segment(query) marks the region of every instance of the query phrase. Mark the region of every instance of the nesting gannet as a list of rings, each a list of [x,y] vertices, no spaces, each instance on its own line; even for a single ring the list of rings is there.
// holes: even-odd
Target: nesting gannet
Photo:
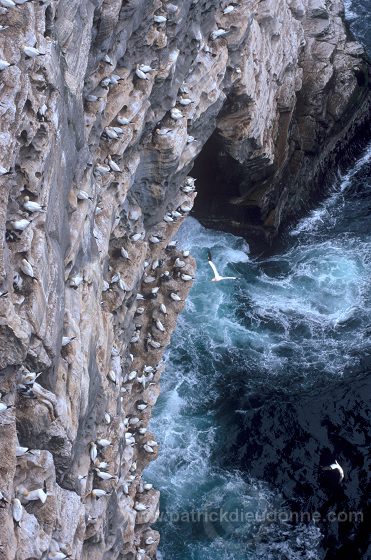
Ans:
[[[147,428],[146,428],[142,427],[144,428],[139,428],[138,432],[140,432],[138,433],[142,435],[146,434],[147,430]]]
[[[179,104],[183,106],[187,106],[195,102],[189,98],[179,98],[178,101]]]
[[[114,371],[115,370],[109,370],[108,375],[107,373],[107,378],[115,384],[117,383],[116,375]]]
[[[106,491],[101,489],[94,489],[91,491],[91,495],[95,498],[98,499],[104,496],[105,496],[110,494]]]
[[[117,163],[113,160],[112,160],[111,156],[109,156],[108,161],[108,163],[112,171],[117,172],[121,172],[121,170]]]
[[[144,444],[143,447],[144,450],[149,453],[154,453],[154,449],[150,446],[148,444]]]
[[[27,259],[23,258],[21,261],[20,268],[23,273],[28,276],[36,280],[36,278],[34,274],[33,268],[29,262],[28,263]]]
[[[12,173],[11,168],[7,169],[2,166],[0,166],[0,176],[2,176],[7,175]]]
[[[323,470],[337,470],[339,473],[340,478],[339,481],[340,483],[344,478],[344,471],[342,467],[340,465],[336,459],[333,463],[328,466],[324,467],[323,466]]]
[[[143,72],[145,73],[149,73],[156,70],[149,65],[145,64],[140,64],[138,68]]]
[[[111,445],[111,441],[106,439],[102,439],[104,438],[97,440],[96,443],[99,446],[103,448],[107,447]]]
[[[31,222],[29,220],[25,219],[21,219],[21,220],[12,221],[11,224],[13,229],[19,231],[24,231],[28,226]]]
[[[227,34],[228,32],[227,30],[220,28],[220,29],[213,31],[210,36],[212,40],[214,40]]]
[[[140,339],[140,333],[137,333],[135,334],[131,337],[130,342],[132,344],[138,343]]]
[[[180,276],[183,281],[187,282],[192,280],[195,278],[191,275],[187,274],[181,274],[181,276]]]
[[[138,78],[144,80],[148,80],[149,78],[146,73],[139,69],[139,68],[140,67],[136,68],[135,73]]]
[[[214,278],[210,281],[217,282],[224,280],[235,280],[238,278],[236,277],[224,277],[219,274],[214,263],[212,262],[212,258],[211,253],[212,252],[208,251],[208,261],[214,273]]]
[[[162,313],[166,315],[167,313],[167,309],[165,305],[166,304],[161,303],[163,304],[160,304],[160,308],[159,308]]]
[[[117,121],[120,125],[125,126],[129,124],[130,124],[130,120],[128,118],[118,115],[117,117]]]
[[[94,169],[95,172],[100,174],[102,175],[106,174],[110,172],[110,167],[106,165],[101,164],[97,164]]]
[[[194,142],[195,141],[195,137],[191,135],[188,135],[187,138],[186,142],[188,143],[186,144],[190,144]]]
[[[148,275],[143,278],[143,282],[146,284],[152,283],[155,282],[156,278],[156,277]]]
[[[77,288],[82,284],[83,280],[83,276],[82,276],[78,274],[72,277],[71,278],[69,282],[69,286],[73,288]]]
[[[63,336],[62,339],[62,347],[66,346],[71,343],[75,338],[76,340],[76,336]]]
[[[152,489],[153,488],[153,484],[149,483],[145,483],[143,486],[144,490],[148,491]]]
[[[3,31],[9,28],[9,26],[0,25],[0,31]]]
[[[134,370],[130,372],[127,377],[129,381],[133,381],[137,376],[137,370]]]
[[[170,281],[171,277],[170,278],[170,273],[169,271],[165,271],[160,277],[161,281],[164,282]]]
[[[183,116],[182,112],[178,109],[174,108],[172,108],[170,112],[170,115],[173,120],[179,120],[184,117]]]
[[[28,453],[32,454],[32,451],[27,447],[16,446],[16,457],[21,457],[27,454]]]
[[[136,232],[138,233],[135,233],[130,236],[130,240],[134,242],[139,241],[142,237],[142,233]]]
[[[157,329],[161,331],[162,332],[166,332],[165,328],[161,321],[158,319],[154,319],[154,323]]]
[[[153,544],[157,542],[156,541],[153,537],[149,536],[151,537],[146,538],[145,542],[146,546],[147,544],[148,546]]]
[[[8,503],[8,501],[5,497],[3,493],[0,490],[0,503],[4,505]],[[1,507],[3,507],[2,505]]]
[[[145,299],[143,295],[141,293],[137,293],[136,296],[136,300],[143,300]]]
[[[137,409],[141,411],[145,410],[148,406],[148,403],[144,402],[140,403],[137,404]]]
[[[180,207],[177,209],[184,213],[188,213],[192,210],[192,206],[188,205],[184,203],[182,203]]]
[[[37,373],[35,372],[30,372],[26,370],[27,371],[22,372],[22,383],[24,383],[26,385],[32,385],[41,374],[42,372]]]
[[[64,560],[72,557],[60,551],[55,551],[53,552],[49,552],[48,555],[48,560]]]
[[[97,445],[94,443],[96,442],[91,442],[90,445],[89,449],[90,459],[94,464],[97,458]]]
[[[162,136],[164,136],[174,131],[170,128],[157,128],[156,130],[156,134]]]
[[[190,251],[188,250],[184,250],[182,253],[183,257],[186,258],[190,255]]]
[[[235,10],[235,6],[231,4],[229,5],[225,8],[224,7],[223,14],[226,15],[234,11]]]
[[[165,16],[159,15],[155,15],[153,19],[154,19],[154,22],[159,24],[166,23],[167,19]]]
[[[118,139],[119,135],[112,127],[106,127],[104,130],[105,133],[108,138],[113,139]]]
[[[145,309],[144,307],[138,307],[135,312],[136,315],[142,315],[144,313]]]
[[[2,71],[9,67],[14,66],[14,64],[10,63],[3,59],[0,59],[0,71]]]
[[[95,95],[89,94],[90,95],[86,95],[85,100],[88,102],[92,102],[90,103],[96,102],[101,99],[101,98]]]
[[[194,186],[189,185],[185,185],[185,186],[180,187],[180,190],[185,193],[191,193],[195,191],[195,190]]]
[[[170,223],[174,221],[174,220],[170,214],[168,213],[166,213],[163,218],[163,222],[164,221],[168,223]]]
[[[12,406],[14,405],[8,405],[2,402],[0,402],[0,413],[4,412],[10,408],[14,407]]]
[[[109,467],[109,463],[105,461],[97,461],[96,464],[97,468],[101,470],[105,470]]]
[[[134,506],[134,509],[139,512],[140,512],[144,511],[148,509],[145,505],[139,502],[136,502]]]
[[[43,504],[46,502],[47,498],[50,494],[46,492],[41,488],[35,490],[29,491],[25,489],[20,492],[22,498],[28,502],[31,501],[35,501],[40,500]]]
[[[38,203],[30,200],[28,196],[25,196],[23,200],[24,200],[23,207],[24,208],[30,213],[39,212],[46,212],[45,207],[42,206]]]
[[[117,478],[116,476],[106,472],[99,470],[101,469],[96,468],[94,470],[97,476],[98,477],[103,480],[109,480],[113,479],[117,480]]]
[[[176,259],[174,263],[174,267],[177,268],[182,268],[186,266],[186,263],[179,258],[176,258]]]
[[[13,519],[17,526],[19,526],[22,519],[23,513],[23,507],[19,499],[15,497],[12,501],[12,513]]]
[[[182,301],[178,294],[177,294],[173,292],[171,292],[169,297],[174,301],[178,302]]]
[[[13,0],[0,0],[0,5],[6,8],[8,8],[12,9],[13,8],[17,6]]]
[[[156,244],[160,243],[162,239],[162,237],[158,235],[157,236],[152,234],[153,235],[150,235],[148,239],[151,243]]]
[[[27,58],[35,58],[39,56],[45,56],[46,53],[42,53],[36,48],[28,46],[23,46],[23,51]]]
[[[76,195],[78,200],[90,200],[92,201],[93,199],[87,192],[83,190],[79,190]]]
[[[104,419],[107,425],[109,425],[110,424],[112,420],[110,414],[106,412],[105,411],[104,418]]]

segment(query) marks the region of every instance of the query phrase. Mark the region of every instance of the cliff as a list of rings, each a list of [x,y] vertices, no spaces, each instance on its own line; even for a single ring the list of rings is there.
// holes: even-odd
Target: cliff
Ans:
[[[142,470],[159,453],[155,437],[146,428],[158,395],[163,355],[191,284],[196,263],[170,242],[194,202],[193,181],[188,176],[197,157],[195,175],[205,157],[210,163],[205,177],[200,175],[200,214],[206,210],[223,223],[216,202],[229,209],[224,221],[270,234],[314,193],[322,169],[368,115],[367,64],[361,48],[347,36],[341,18],[341,2],[269,0],[242,0],[238,5],[201,0],[170,2],[131,0],[90,1],[62,0],[13,4],[12,0],[0,0],[1,159],[0,344],[1,401],[0,406],[0,559],[25,560],[30,558],[153,559],[160,536],[150,528],[158,514],[158,492],[142,481]]]

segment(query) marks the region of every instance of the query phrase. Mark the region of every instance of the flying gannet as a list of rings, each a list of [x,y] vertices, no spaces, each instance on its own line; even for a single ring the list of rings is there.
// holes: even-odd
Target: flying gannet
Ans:
[[[238,278],[236,277],[224,277],[219,274],[215,265],[212,261],[211,251],[208,251],[208,261],[214,273],[214,278],[210,281],[214,282],[218,282],[224,280],[235,280]]]

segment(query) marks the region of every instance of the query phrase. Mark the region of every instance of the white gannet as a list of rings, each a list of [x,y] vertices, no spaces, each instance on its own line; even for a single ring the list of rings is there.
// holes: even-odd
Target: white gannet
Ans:
[[[176,259],[174,263],[174,267],[177,268],[182,268],[186,266],[186,263],[179,258],[176,258]]]
[[[105,55],[103,58],[104,61],[110,65],[113,66],[113,64],[112,59],[108,56],[110,55],[106,54]]]
[[[156,134],[162,136],[164,136],[168,134],[169,133],[173,132],[173,129],[169,128],[157,128],[156,130]]]
[[[166,332],[165,328],[161,321],[158,319],[154,319],[154,323],[157,329],[161,331],[162,332]]]
[[[140,432],[138,433],[142,435],[146,434],[147,430],[147,428],[141,427],[143,428],[139,428],[138,432]]]
[[[112,160],[111,156],[109,156],[108,161],[108,163],[112,171],[117,172],[121,172],[121,170],[117,163],[113,160]]]
[[[10,408],[12,408],[13,405],[8,405],[2,402],[0,402],[0,413],[4,412]]]
[[[144,307],[138,307],[135,312],[136,315],[142,315],[144,313],[145,309]]]
[[[181,301],[182,301],[179,295],[173,292],[170,293],[170,298],[174,301],[180,302]]]
[[[147,545],[151,545],[157,542],[156,541],[153,537],[149,536],[151,537],[146,538],[145,543]]]
[[[139,69],[139,68],[140,67],[136,68],[135,73],[138,78],[142,80],[148,80],[149,78],[146,73]]]
[[[70,287],[77,288],[82,284],[83,280],[83,276],[82,276],[78,274],[70,278],[69,285]]]
[[[151,243],[156,244],[161,242],[162,238],[161,236],[158,236],[151,234],[148,239]]]
[[[142,237],[142,233],[136,232],[138,233],[135,233],[130,236],[130,240],[134,242],[139,241]]]
[[[190,281],[194,279],[194,277],[192,275],[188,274],[181,274],[181,278],[182,280],[188,282],[186,281]]]
[[[107,375],[107,378],[115,384],[117,383],[116,375],[114,371],[114,370],[110,369]]]
[[[0,0],[0,5],[6,8],[10,8],[10,9],[15,7],[16,5],[14,1],[12,0]]]
[[[140,64],[138,68],[142,71],[142,72],[147,73],[154,71],[155,69],[148,65],[144,64]]]
[[[167,309],[165,305],[166,304],[161,303],[163,304],[160,304],[160,310],[162,313],[166,315],[167,313]]]
[[[120,125],[125,126],[129,124],[130,124],[130,120],[128,118],[118,115],[117,117],[117,121]]]
[[[55,551],[51,552],[48,552],[48,560],[64,560],[70,558],[70,555],[68,555],[60,551]]]
[[[102,175],[106,174],[110,172],[110,167],[106,165],[101,164],[97,164],[94,169],[94,171]]]
[[[344,478],[344,471],[342,467],[340,465],[336,459],[333,463],[328,466],[324,467],[323,466],[323,470],[337,470],[339,473],[340,478],[339,482],[341,482]]]
[[[117,478],[116,476],[106,472],[99,470],[101,469],[96,468],[94,470],[97,476],[98,477],[103,480],[109,480],[113,479],[117,480]]]
[[[147,510],[147,506],[144,505],[144,504],[137,502],[136,502],[134,506],[134,509],[139,512],[141,512]]]
[[[144,402],[137,404],[137,409],[141,411],[145,410],[148,406],[148,403]]]
[[[210,281],[217,282],[224,280],[235,280],[238,278],[236,277],[224,277],[219,274],[214,263],[212,262],[212,258],[211,253],[212,252],[208,251],[208,261],[214,273],[214,278]]]
[[[187,203],[182,203],[180,207],[179,208],[180,211],[184,213],[188,213],[192,210],[192,206],[185,204]]]
[[[166,223],[170,223],[175,221],[174,220],[170,214],[168,213],[166,213],[163,218],[163,219]]]
[[[195,137],[191,135],[188,135],[187,138],[186,142],[188,143],[186,144],[190,144],[194,142],[195,141]]]
[[[184,117],[183,116],[182,112],[178,109],[174,108],[172,108],[170,112],[170,115],[173,120],[179,120]]]
[[[19,499],[15,497],[12,501],[12,513],[13,519],[17,526],[19,526],[22,519],[23,513],[23,507]]]
[[[91,491],[91,495],[95,498],[98,499],[104,496],[109,495],[109,493],[104,490],[100,489],[94,489]]]
[[[32,59],[37,57],[38,56],[45,56],[46,53],[42,53],[36,48],[28,46],[23,46],[23,51],[27,58],[32,58]]]
[[[28,226],[31,222],[29,220],[25,219],[21,219],[21,220],[12,221],[11,224],[13,229],[19,231],[24,231]]]
[[[22,496],[22,498],[28,502],[31,501],[35,501],[40,500],[43,504],[46,502],[47,498],[50,494],[46,492],[41,488],[30,491],[29,491],[25,489],[20,492]]]
[[[118,139],[119,135],[112,127],[106,127],[104,130],[105,133],[108,138],[113,139]]]
[[[0,59],[0,71],[2,71],[9,67],[14,66],[14,64],[10,63],[3,59]]]
[[[138,372],[136,371],[138,370],[135,370],[131,371],[128,375],[128,377],[127,375],[129,381],[133,381],[136,377]]]
[[[153,484],[151,483],[146,483],[143,485],[143,489],[147,491],[151,490],[153,488]]]
[[[189,98],[179,98],[178,101],[179,104],[183,106],[187,106],[195,102]]]
[[[93,199],[87,192],[83,190],[79,190],[77,193],[77,199],[80,200],[90,200],[92,201]]]
[[[107,425],[109,425],[110,424],[112,420],[110,414],[107,412],[105,412],[104,417],[104,419]]]
[[[111,445],[111,441],[106,439],[102,439],[104,438],[97,440],[96,443],[99,446],[103,448],[107,447]]]
[[[12,172],[10,167],[9,169],[2,167],[4,166],[0,166],[0,176],[5,176],[3,175],[11,174]]]
[[[229,5],[225,8],[224,7],[223,14],[226,15],[234,11],[235,10],[235,6],[231,4]]]
[[[36,280],[36,278],[34,274],[33,268],[29,262],[24,258],[21,261],[20,270],[26,275]]]
[[[16,457],[21,457],[29,453],[33,454],[32,453],[30,449],[31,448],[26,447],[16,446]]]
[[[190,255],[190,251],[188,250],[184,250],[182,253],[183,257],[186,258]]]
[[[148,444],[144,444],[143,447],[144,450],[149,453],[154,453],[154,449],[150,446]]]
[[[149,276],[145,276],[143,280],[144,283],[147,284],[155,282],[156,278],[153,276],[147,275]]]
[[[158,24],[166,23],[167,19],[165,16],[159,15],[155,15],[153,19],[154,19],[155,23],[160,23]]]
[[[42,206],[38,203],[30,200],[28,196],[25,196],[24,199],[23,208],[24,208],[29,212],[31,213],[36,212],[46,212],[45,207]]]
[[[32,385],[41,374],[42,372],[37,373],[35,372],[24,371],[23,373],[22,371],[22,383],[26,385]]]
[[[210,36],[212,40],[214,40],[227,34],[228,32],[227,30],[220,28],[220,29],[213,31]]]
[[[89,450],[90,458],[94,464],[97,458],[97,445],[94,443],[96,442],[91,442],[89,446]]]
[[[76,337],[77,336],[63,336],[62,339],[62,347],[64,347],[71,343]]]

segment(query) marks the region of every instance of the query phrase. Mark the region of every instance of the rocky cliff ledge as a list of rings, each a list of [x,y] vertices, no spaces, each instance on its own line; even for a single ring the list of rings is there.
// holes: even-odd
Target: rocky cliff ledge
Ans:
[[[243,214],[243,221],[272,231],[311,195],[321,167],[367,115],[367,66],[360,46],[345,36],[340,2],[320,0],[242,0],[238,3],[186,0],[170,2],[130,0],[65,0],[17,2],[0,0],[1,167],[0,334],[0,401],[0,559],[54,559],[154,559],[159,536],[151,527],[158,513],[158,492],[140,478],[144,467],[159,452],[155,437],[146,428],[158,394],[163,354],[188,291],[195,266],[191,256],[176,249],[171,239],[194,203],[194,182],[188,175],[201,150],[212,161],[210,179],[220,157],[236,190],[223,193],[219,181],[200,192],[204,201],[219,200]]]

